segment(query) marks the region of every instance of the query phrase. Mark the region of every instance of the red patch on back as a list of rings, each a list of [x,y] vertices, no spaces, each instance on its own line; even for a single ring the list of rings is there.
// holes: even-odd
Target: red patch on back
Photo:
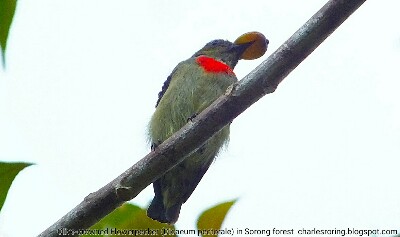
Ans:
[[[196,61],[205,71],[215,73],[221,73],[234,74],[233,70],[226,64],[224,63],[209,57],[203,56],[199,56],[196,60]]]

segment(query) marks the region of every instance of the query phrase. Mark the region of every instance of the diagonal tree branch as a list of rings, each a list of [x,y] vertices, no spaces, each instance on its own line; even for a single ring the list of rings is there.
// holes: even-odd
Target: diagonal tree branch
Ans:
[[[73,236],[79,233],[72,230],[87,229],[122,204],[137,196],[142,190],[193,152],[204,144],[208,139],[250,106],[266,94],[274,92],[280,82],[295,68],[342,23],[360,6],[366,1],[364,0],[330,0],[279,48],[268,58],[241,80],[229,87],[225,94],[218,99],[194,119],[150,153],[118,177],[97,191],[88,195],[80,204],[38,236],[58,236],[58,231],[62,230],[67,231]]]

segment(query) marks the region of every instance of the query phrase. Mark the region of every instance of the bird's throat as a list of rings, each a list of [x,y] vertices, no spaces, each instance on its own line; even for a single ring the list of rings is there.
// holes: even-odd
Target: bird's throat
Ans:
[[[224,73],[234,75],[234,73],[232,69],[226,64],[222,62],[217,60],[210,57],[204,56],[200,56],[196,58],[196,62],[207,72],[216,73]]]

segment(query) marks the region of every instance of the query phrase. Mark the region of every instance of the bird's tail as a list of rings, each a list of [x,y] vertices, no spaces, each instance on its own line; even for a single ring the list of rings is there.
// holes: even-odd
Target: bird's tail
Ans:
[[[161,194],[157,192],[149,207],[147,211],[147,216],[153,219],[162,223],[173,224],[176,222],[179,216],[182,203],[178,203],[170,207],[166,208],[164,205],[163,198]],[[154,186],[158,186],[158,182],[157,181],[152,185]],[[155,190],[157,189],[156,187]]]

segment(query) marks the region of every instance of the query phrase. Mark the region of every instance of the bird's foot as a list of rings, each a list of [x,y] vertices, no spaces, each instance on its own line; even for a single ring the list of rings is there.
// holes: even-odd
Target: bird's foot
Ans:
[[[196,117],[197,117],[198,113],[195,113],[193,114],[189,117],[187,118],[187,122],[191,121],[190,122]]]
[[[158,146],[160,143],[161,145],[161,141],[158,141],[158,143],[152,143],[151,146],[151,151],[155,151],[155,150]]]

